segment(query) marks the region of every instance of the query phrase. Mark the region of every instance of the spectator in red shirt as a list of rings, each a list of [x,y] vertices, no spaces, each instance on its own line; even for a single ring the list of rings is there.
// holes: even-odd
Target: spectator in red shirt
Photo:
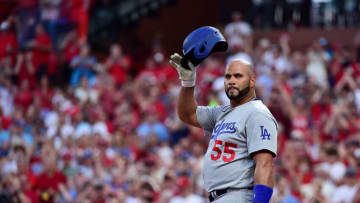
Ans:
[[[313,122],[316,126],[320,126],[323,123],[328,119],[331,113],[331,108],[332,106],[331,101],[331,97],[329,93],[330,92],[321,92],[319,89],[313,96],[311,107],[311,111]]]
[[[128,81],[129,77],[128,71],[131,65],[131,59],[130,57],[123,54],[122,47],[118,44],[113,44],[110,48],[110,55],[106,60],[104,64],[104,69],[113,77],[115,81],[117,86],[121,86],[122,85],[127,81]]]
[[[33,97],[31,89],[29,85],[29,81],[25,79],[26,80],[22,80],[20,89],[19,90],[15,95],[14,100],[15,105],[22,108],[26,111],[32,103],[33,101]]]
[[[4,114],[2,108],[0,108],[0,113],[1,125],[1,129],[3,129],[8,130],[11,125],[12,121],[11,118],[5,115]]]
[[[14,152],[18,153],[17,154],[17,165],[19,170],[18,172],[18,176],[21,183],[22,188],[22,192],[24,196],[22,200],[25,202],[29,201],[32,203],[38,203],[39,200],[36,194],[36,193],[32,187],[35,182],[36,178],[36,177],[32,172],[30,169],[28,154],[27,155],[25,146],[21,145],[18,145],[14,147]]]
[[[161,49],[154,48],[156,49],[152,51],[155,52],[147,59],[145,64],[145,68],[140,71],[137,75],[136,78],[147,77],[144,75],[151,75],[155,76],[158,82],[162,84],[167,85],[169,81],[173,80],[177,80],[178,76],[176,70],[170,66],[169,65],[164,54]]]
[[[114,122],[113,120],[114,125],[123,130],[127,133],[134,132],[140,121],[141,116],[140,115],[139,111],[135,110],[134,108],[129,101],[124,101],[124,102],[118,105],[113,109],[114,113]]]
[[[136,80],[140,79],[146,77],[144,78],[149,78],[154,79],[158,81],[159,81],[159,71],[161,67],[157,66],[153,58],[149,57],[146,61],[145,63],[145,67],[136,75]]]
[[[135,87],[134,87],[137,94],[134,95],[135,99],[140,110],[145,112],[147,110],[151,108],[152,108],[156,109],[158,116],[159,114],[159,119],[161,122],[165,121],[167,114],[165,103],[160,100],[159,98],[161,94],[161,88],[160,84],[156,78],[153,76],[144,74],[139,78],[135,81]]]
[[[59,71],[56,75],[57,80],[59,85],[67,85],[70,78],[71,72],[70,63],[72,59],[80,53],[80,48],[83,42],[79,39],[77,34],[76,31],[70,31],[64,38],[60,44],[61,56],[61,71]]]
[[[70,9],[70,17],[71,21],[75,24],[77,28],[77,32],[79,36],[82,40],[87,41],[88,24],[88,20],[89,16],[88,12],[91,2],[91,0],[70,0],[71,4]]]
[[[70,63],[72,59],[80,53],[81,40],[78,39],[78,36],[76,32],[74,31],[70,31],[65,37],[62,42],[60,46],[60,49],[63,51],[65,63],[68,64]]]
[[[17,59],[15,67],[13,71],[13,73],[16,78],[17,83],[20,87],[22,81],[27,80],[31,88],[34,88],[36,83],[35,70],[36,72],[35,67],[33,61],[33,55],[32,51],[28,49],[23,49],[25,50],[21,50],[17,57]]]
[[[42,24],[38,24],[36,27],[35,32],[36,35],[34,39],[30,44],[34,51],[34,64],[35,68],[36,76],[39,81],[42,76],[42,75],[47,74],[47,70],[49,65],[49,59],[50,53],[52,49],[53,48],[52,43],[50,36],[46,33],[44,28]]]
[[[37,176],[36,181],[34,187],[37,192],[38,195],[41,203],[45,202],[47,203],[54,202],[55,195],[56,196],[59,192],[59,188],[58,188],[60,184],[65,184],[66,182],[66,176],[57,168],[56,161],[56,152],[48,145],[49,146],[44,146],[41,153],[42,153],[42,161],[44,169],[42,173]]]
[[[160,83],[164,84],[166,86],[167,83],[172,80],[177,80],[178,78],[177,72],[173,67],[169,65],[168,61],[166,60],[166,56],[164,51],[161,46],[154,47],[154,48],[152,56],[154,62],[155,68],[156,66],[155,72],[158,79]]]
[[[35,92],[36,97],[40,98],[43,110],[44,109],[50,110],[52,107],[52,97],[54,94],[54,90],[50,87],[48,78],[46,77],[48,76],[44,76],[41,78],[40,85],[36,91]]]
[[[102,87],[100,89],[99,102],[104,112],[111,117],[112,117],[115,112],[114,109],[116,109],[117,101],[122,101],[120,100],[124,99],[124,93],[119,91],[116,91],[115,81],[109,76],[105,76],[107,77],[99,84],[102,84]]]

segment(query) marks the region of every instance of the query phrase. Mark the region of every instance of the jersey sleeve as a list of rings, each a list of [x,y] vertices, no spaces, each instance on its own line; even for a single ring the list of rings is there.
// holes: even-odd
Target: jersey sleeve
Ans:
[[[277,123],[273,117],[262,112],[253,112],[249,117],[246,123],[245,130],[246,130],[247,138],[248,153],[249,155],[255,152],[262,150],[267,150],[273,153],[273,157],[277,155]]]
[[[205,135],[211,135],[211,134],[216,123],[216,119],[217,113],[215,113],[219,111],[219,107],[218,107],[198,106],[196,112],[197,120],[200,125],[204,130]]]

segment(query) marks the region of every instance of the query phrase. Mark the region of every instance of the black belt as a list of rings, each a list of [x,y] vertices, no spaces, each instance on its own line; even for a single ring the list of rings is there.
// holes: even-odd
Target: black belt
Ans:
[[[227,189],[221,189],[219,190],[215,190],[211,192],[209,192],[209,201],[212,202],[221,196],[227,193],[228,192],[230,191]],[[253,187],[249,187],[247,188],[243,188],[241,189],[246,189],[253,190]]]
[[[228,192],[227,189],[222,189],[220,190],[216,190],[209,193],[209,201],[212,202],[219,197],[227,193]]]

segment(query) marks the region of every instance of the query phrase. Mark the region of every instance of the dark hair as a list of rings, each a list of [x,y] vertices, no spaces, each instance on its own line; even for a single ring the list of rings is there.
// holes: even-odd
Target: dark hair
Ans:
[[[337,156],[338,154],[338,152],[336,148],[330,148],[326,150],[326,154],[330,156]]]
[[[98,191],[103,190],[104,186],[101,184],[96,184],[98,185],[94,185],[94,189]]]
[[[18,151],[24,154],[26,154],[26,148],[22,145],[15,145],[13,150],[15,151],[13,152],[17,152]]]
[[[141,185],[141,189],[146,190],[153,192],[154,192],[154,190],[152,186],[149,182],[145,182]]]

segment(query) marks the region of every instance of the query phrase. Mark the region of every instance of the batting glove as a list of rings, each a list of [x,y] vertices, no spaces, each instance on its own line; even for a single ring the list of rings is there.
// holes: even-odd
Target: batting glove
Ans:
[[[194,65],[190,62],[188,62],[188,66],[190,67],[190,71],[189,69],[185,69],[181,64],[181,62],[182,56],[176,53],[175,53],[170,56],[170,58],[169,63],[178,71],[179,77],[181,80],[181,85],[184,87],[193,87],[195,86],[196,76],[196,71]]]

